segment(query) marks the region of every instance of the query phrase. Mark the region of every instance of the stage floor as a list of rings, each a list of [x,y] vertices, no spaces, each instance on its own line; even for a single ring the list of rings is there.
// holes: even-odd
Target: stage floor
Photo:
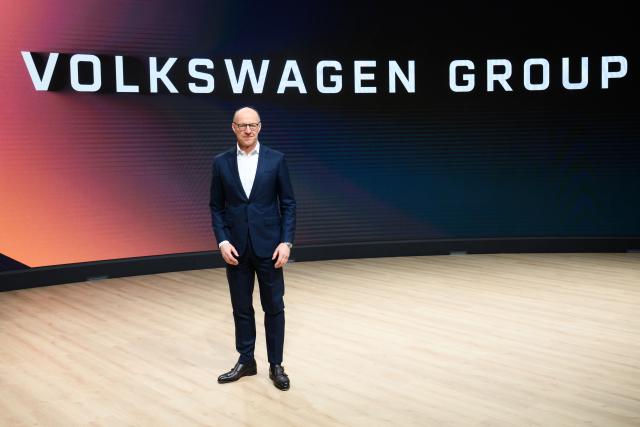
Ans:
[[[262,312],[256,283],[254,298],[258,334],[256,348],[258,375],[220,386],[215,379],[236,362],[232,314],[224,269],[197,270],[63,285],[0,293],[0,426],[123,426],[289,426],[359,425],[428,426],[640,426],[640,254],[501,254],[363,259],[294,263],[285,268],[286,337],[283,364],[292,381],[288,392],[276,390],[268,377]]]

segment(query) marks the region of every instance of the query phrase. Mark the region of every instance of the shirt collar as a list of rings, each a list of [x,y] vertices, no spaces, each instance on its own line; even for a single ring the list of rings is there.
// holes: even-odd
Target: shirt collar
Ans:
[[[252,151],[247,155],[244,151],[242,151],[238,144],[236,144],[236,153],[237,155],[247,155],[259,154],[259,151],[260,151],[260,144],[258,140],[257,143],[253,151]]]

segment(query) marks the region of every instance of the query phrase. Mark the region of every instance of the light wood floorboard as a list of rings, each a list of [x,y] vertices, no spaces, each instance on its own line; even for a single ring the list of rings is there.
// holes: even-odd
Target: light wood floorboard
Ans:
[[[232,314],[224,269],[197,270],[45,287],[0,293],[0,426],[339,426],[640,426],[640,254],[498,254],[364,259],[293,263],[285,268],[286,333],[284,365],[293,385],[287,393],[275,389],[268,378],[262,311],[256,282],[254,298],[258,334],[256,348],[258,375],[229,384],[217,385],[216,376],[232,367],[236,360]]]

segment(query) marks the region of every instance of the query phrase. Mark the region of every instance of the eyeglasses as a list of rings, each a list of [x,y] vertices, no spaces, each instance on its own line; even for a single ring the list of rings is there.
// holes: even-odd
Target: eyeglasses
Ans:
[[[242,124],[237,123],[233,122],[233,123],[238,129],[243,131],[247,129],[247,127],[252,131],[256,131],[260,126],[261,122],[256,123]]]

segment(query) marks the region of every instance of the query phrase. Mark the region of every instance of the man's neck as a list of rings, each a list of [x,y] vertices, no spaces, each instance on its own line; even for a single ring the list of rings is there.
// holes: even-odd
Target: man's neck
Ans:
[[[246,154],[249,155],[257,146],[258,142],[257,140],[254,144],[248,147],[244,147],[239,143],[237,143],[238,147]]]

